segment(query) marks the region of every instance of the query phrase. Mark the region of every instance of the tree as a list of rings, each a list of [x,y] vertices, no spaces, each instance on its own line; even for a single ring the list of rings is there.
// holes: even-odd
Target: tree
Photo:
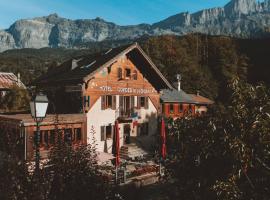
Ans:
[[[30,99],[29,94],[27,90],[19,87],[17,86],[13,86],[7,93],[5,96],[1,97],[0,102],[0,109],[7,111],[24,111],[29,109],[29,103]]]
[[[110,187],[104,175],[101,173],[97,164],[97,156],[94,144],[88,145],[81,145],[75,148],[61,139],[63,138],[60,132],[58,130],[58,141],[54,148],[51,151],[49,158],[48,166],[50,166],[48,170],[52,175],[50,177],[49,182],[51,182],[50,188],[51,188],[48,194],[49,199],[69,199],[73,200],[80,199],[94,199],[92,200],[104,199],[110,195]]]
[[[185,199],[269,199],[270,195],[270,161],[269,157],[270,149],[269,139],[270,135],[270,100],[270,93],[268,89],[262,85],[255,87],[241,82],[235,78],[230,85],[231,97],[230,106],[223,113],[219,109],[213,111],[209,115],[204,117],[180,119],[172,122],[169,130],[168,147],[171,156],[168,163],[168,175],[175,180],[176,190],[175,194]]]

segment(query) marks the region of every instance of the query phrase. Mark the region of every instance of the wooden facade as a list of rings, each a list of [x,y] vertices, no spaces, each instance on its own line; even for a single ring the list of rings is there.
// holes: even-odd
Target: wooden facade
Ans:
[[[84,98],[83,99],[83,103],[85,112],[91,109],[91,108],[99,98],[110,95],[115,97],[115,95],[135,97],[137,98],[142,97],[149,97],[149,101],[150,99],[158,110],[159,108],[159,99],[160,95],[144,76],[142,72],[138,70],[138,69],[134,64],[127,56],[123,55],[123,56],[116,61],[116,62],[109,66],[96,73],[93,77],[83,89]],[[113,110],[121,109],[123,105],[120,105],[120,108],[112,107]],[[133,104],[134,108],[139,108],[139,104],[135,105]],[[112,104],[116,100],[112,99]],[[87,101],[90,100],[90,103]]]
[[[53,147],[59,137],[60,134],[63,140],[63,141],[68,143],[74,147],[78,145],[87,143],[86,124],[85,117],[79,114],[80,115],[62,115],[56,116],[52,115],[48,115],[45,120],[41,123],[40,130],[40,154],[42,159],[47,158],[49,150]],[[36,124],[33,120],[30,114],[20,114],[16,115],[0,115],[0,126],[1,134],[7,134],[0,137],[7,139],[7,143],[11,146],[15,143],[20,144],[16,146],[17,155],[29,161],[33,160],[34,158],[35,143],[34,143],[36,131]],[[57,122],[55,121],[57,117]]]
[[[185,116],[190,115],[194,116],[196,114],[195,109],[195,104],[179,103],[163,103],[162,106],[162,114],[167,117],[170,118],[180,118]]]

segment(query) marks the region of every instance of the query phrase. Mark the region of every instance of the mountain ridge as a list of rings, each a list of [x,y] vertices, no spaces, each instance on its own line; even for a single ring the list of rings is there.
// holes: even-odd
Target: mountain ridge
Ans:
[[[205,9],[194,13],[184,12],[176,14],[158,22],[151,24],[144,24],[120,26],[112,22],[108,22],[99,17],[92,19],[81,19],[73,20],[60,17],[55,13],[47,16],[30,19],[22,19],[15,22],[7,30],[0,30],[0,51],[4,51],[9,49],[22,48],[64,47],[69,48],[78,48],[80,44],[90,42],[96,42],[108,40],[115,41],[124,40],[128,40],[132,41],[146,35],[151,36],[165,35],[169,34],[178,35],[183,35],[196,32],[205,34],[216,35],[224,35],[242,38],[248,38],[269,36],[270,24],[270,0],[264,0],[264,2],[258,2],[255,0],[232,0],[223,7]]]

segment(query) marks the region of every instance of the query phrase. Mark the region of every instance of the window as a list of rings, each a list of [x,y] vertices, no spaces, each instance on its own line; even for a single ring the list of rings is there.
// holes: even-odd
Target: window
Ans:
[[[47,130],[45,131],[44,132],[44,142],[48,147],[49,143],[49,131]]]
[[[189,112],[192,113],[193,111],[192,106],[193,105],[189,104]]]
[[[113,130],[112,132],[112,126],[106,126],[106,139],[112,139],[112,134]]]
[[[64,129],[64,141],[67,142],[71,142],[72,140],[72,129]]]
[[[183,104],[179,104],[179,113],[182,113],[183,111]]]
[[[126,68],[125,71],[125,78],[130,79],[131,77],[131,70],[128,68]]]
[[[51,132],[50,130],[50,135],[49,140],[50,144],[55,144],[55,137],[56,135],[54,130],[52,130]]]
[[[137,107],[139,108],[143,108],[148,109],[149,105],[148,107],[148,97],[144,97],[140,96],[139,98],[138,96],[137,103]]]
[[[101,141],[104,141],[108,139],[112,139],[113,137],[114,130],[114,126],[110,125],[108,126],[101,126]]]
[[[43,142],[43,131],[40,131],[40,139],[39,137],[40,140],[39,141],[41,145]]]
[[[112,108],[112,96],[106,96],[107,100],[107,108]]]
[[[117,73],[119,74],[117,74],[118,78],[118,79],[122,79],[122,67],[121,69],[119,66],[118,71]]]
[[[138,76],[138,74],[136,70],[134,70],[133,75],[133,79],[136,80],[137,80]]]
[[[172,115],[174,112],[174,104],[170,104],[169,110]]]
[[[109,108],[115,110],[116,108],[116,96],[106,95],[107,96],[102,96],[101,101],[101,109],[104,110]]]
[[[75,128],[74,131],[74,138],[77,138],[75,140],[77,141],[81,141],[82,139],[81,128]]]

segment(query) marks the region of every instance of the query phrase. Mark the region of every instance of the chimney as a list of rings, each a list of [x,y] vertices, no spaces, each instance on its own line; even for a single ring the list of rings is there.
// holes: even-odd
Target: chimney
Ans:
[[[198,89],[196,95],[199,96],[200,95],[200,91]]]
[[[178,90],[179,91],[181,91],[181,79],[182,79],[180,74],[177,74]]]
[[[17,76],[17,83],[19,87],[21,86],[20,75],[20,73],[18,73]]]

